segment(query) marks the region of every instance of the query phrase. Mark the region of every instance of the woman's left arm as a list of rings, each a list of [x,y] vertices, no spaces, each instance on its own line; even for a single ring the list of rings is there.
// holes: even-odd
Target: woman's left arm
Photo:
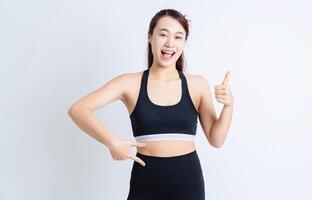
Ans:
[[[224,104],[224,106],[221,113],[219,117],[212,126],[210,134],[209,133],[210,140],[214,145],[214,146],[218,148],[222,146],[224,142],[230,127],[232,119],[234,103],[234,98],[230,88],[229,82],[230,78],[230,71],[228,71],[225,76],[225,78],[221,85],[216,85],[215,88],[215,96],[218,102]]]

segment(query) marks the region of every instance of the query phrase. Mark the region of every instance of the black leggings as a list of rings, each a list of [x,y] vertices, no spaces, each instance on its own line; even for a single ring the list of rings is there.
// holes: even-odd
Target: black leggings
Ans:
[[[136,155],[144,161],[146,165],[144,166],[136,162],[133,162],[130,181],[130,187],[127,200],[205,200],[205,193],[204,180],[201,165],[196,150],[192,152],[181,155],[169,157],[160,157],[145,155],[138,152]]]

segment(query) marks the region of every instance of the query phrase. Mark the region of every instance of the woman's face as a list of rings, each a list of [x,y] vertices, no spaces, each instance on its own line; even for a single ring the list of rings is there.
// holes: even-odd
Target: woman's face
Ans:
[[[162,66],[168,67],[175,66],[176,62],[183,52],[184,46],[186,41],[185,40],[186,33],[182,25],[178,21],[171,17],[167,16],[159,19],[158,22],[153,31],[153,34],[148,37],[148,41],[151,45],[152,52],[154,57],[153,61]]]

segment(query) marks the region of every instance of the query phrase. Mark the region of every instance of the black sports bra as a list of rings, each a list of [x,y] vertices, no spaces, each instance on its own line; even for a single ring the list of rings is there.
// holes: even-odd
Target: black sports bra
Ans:
[[[149,98],[147,92],[147,85],[149,72],[149,68],[143,71],[141,79],[141,83],[139,95],[134,109],[130,115],[131,123],[134,137],[136,141],[144,141],[167,140],[189,140],[193,141],[195,138],[198,120],[198,113],[191,99],[187,85],[187,82],[183,72],[177,70],[179,74],[181,81],[182,92],[182,96],[179,102],[173,105],[158,105],[153,103]]]

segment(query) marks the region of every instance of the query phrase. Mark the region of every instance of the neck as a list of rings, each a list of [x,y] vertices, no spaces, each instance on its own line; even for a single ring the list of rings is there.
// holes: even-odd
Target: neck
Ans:
[[[168,67],[163,67],[154,63],[153,63],[149,70],[151,75],[152,79],[162,80],[166,81],[167,80],[171,80],[179,78],[178,70],[176,69],[175,65]]]

